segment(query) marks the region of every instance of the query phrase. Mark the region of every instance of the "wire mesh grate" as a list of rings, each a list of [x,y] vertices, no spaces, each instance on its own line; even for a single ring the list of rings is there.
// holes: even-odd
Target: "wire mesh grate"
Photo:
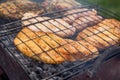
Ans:
[[[81,33],[86,37],[80,37],[80,38],[85,41],[77,42],[75,39],[78,33],[90,26],[98,24],[100,22],[105,19],[105,16],[95,12],[98,11],[99,13],[99,11],[104,13],[104,15],[109,15],[109,14],[102,10],[96,7],[88,6],[84,6],[86,7],[75,7],[70,9],[62,10],[54,12],[44,14],[40,16],[40,15],[31,16],[31,17],[13,22],[3,25],[1,25],[0,36],[0,37],[2,48],[4,48],[6,52],[13,56],[21,65],[31,78],[32,80],[37,79],[52,80],[50,79],[57,80],[61,80],[66,79],[80,72],[82,72],[87,68],[94,65],[93,64],[96,59],[96,57],[100,55],[100,52],[98,55],[98,51],[94,50],[96,51],[91,50],[88,46],[93,45],[86,38],[96,35],[97,37],[98,38],[93,38],[93,41],[97,41],[98,39],[105,42],[107,44],[112,47],[112,46],[117,44],[117,42],[114,38],[120,37],[115,35],[109,31],[110,27],[102,22],[103,26],[104,25],[108,27],[104,27],[98,26],[102,29],[96,29],[94,26],[95,32],[95,33],[87,28],[87,34],[86,32]],[[30,52],[32,56],[28,56],[31,57],[29,58],[23,55],[16,47],[20,45],[24,45]],[[53,64],[47,64],[43,62],[42,63],[42,60],[40,56],[43,54],[50,58],[51,62],[55,63]],[[52,51],[52,53],[56,54],[63,62],[59,64],[58,63],[55,58],[49,54],[49,51]],[[29,26],[34,26],[37,30],[41,31],[39,36],[39,33],[34,31],[32,31],[32,33],[30,28],[25,28]],[[98,34],[102,34],[101,33],[109,39],[115,42],[116,44],[113,44],[106,40]],[[61,52],[57,49],[61,47],[61,46],[65,53],[68,53],[67,56],[69,55],[69,58],[66,58],[66,55],[61,54]],[[38,45],[37,39],[41,39],[41,44],[47,45],[48,49],[46,49],[39,44]],[[48,29],[50,33],[45,32],[40,28],[37,25],[45,26],[45,29]],[[60,22],[61,18],[64,22],[66,22],[72,26],[69,27]],[[79,25],[83,28],[81,29],[76,31],[70,28],[74,27],[77,29]],[[15,38],[18,39],[19,43],[20,44],[14,45],[14,42],[13,42]],[[63,40],[58,33],[62,33],[63,34],[68,36],[66,37],[65,35],[64,40]],[[55,31],[45,24],[48,24],[58,29]],[[76,33],[71,36],[65,31],[68,30],[71,32]],[[20,30],[21,34],[25,37],[20,38],[22,37],[16,36]],[[90,53],[90,55],[84,54],[82,50],[79,49],[82,48],[88,53]],[[39,51],[36,55],[36,50],[35,52],[34,48],[36,45],[39,50]],[[35,45],[35,46],[31,48],[31,46],[26,42],[30,42],[29,41],[33,44]],[[61,28],[52,23],[54,22],[53,21],[63,27]],[[107,35],[104,32],[106,31],[113,36],[112,37]],[[73,52],[67,48],[70,46],[74,50]],[[46,16],[51,18],[41,18],[44,20],[38,19]],[[51,44],[47,39],[53,42],[56,45]],[[31,33],[31,35],[25,32],[24,29]],[[98,43],[99,45],[103,46],[103,45],[99,40]],[[63,41],[64,41],[64,43],[60,42],[57,38]],[[37,60],[34,60],[30,58],[32,58],[36,58]],[[27,20],[27,24],[23,23]],[[89,43],[87,44],[83,44],[83,42]],[[77,52],[77,55],[72,53]],[[94,15],[90,15],[88,14],[93,14],[94,11]],[[27,38],[24,41],[23,38]],[[78,46],[75,46],[79,44],[80,48]],[[63,14],[67,12],[69,13],[65,14]],[[80,22],[75,22],[77,20]],[[116,29],[118,29],[119,31],[120,27]],[[41,61],[36,61],[40,59]],[[102,31],[99,30],[103,29],[102,30]],[[33,37],[30,36],[33,35]],[[70,41],[73,40],[75,40],[74,41]],[[71,59],[70,61],[68,60]]]

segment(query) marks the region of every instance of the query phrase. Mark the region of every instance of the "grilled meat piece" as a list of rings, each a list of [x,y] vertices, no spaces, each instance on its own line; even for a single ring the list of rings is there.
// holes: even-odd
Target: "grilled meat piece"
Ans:
[[[79,9],[73,9],[68,11],[63,15],[65,15],[67,16],[63,18],[64,20],[75,27],[77,31],[80,31],[91,25],[97,24],[98,22],[102,21],[103,18],[101,16],[97,15],[97,11],[94,9],[81,8]]]
[[[74,35],[74,34],[76,31],[76,29],[72,26],[65,22],[64,20],[60,19],[56,19],[48,20],[51,18],[47,17],[41,17],[36,15],[36,14],[31,13],[27,13],[23,15],[25,16],[22,18],[22,23],[23,25],[28,27],[29,28],[33,30],[39,32],[37,31],[49,32],[53,33],[61,37],[68,37]],[[37,16],[36,18],[32,18],[36,16]],[[28,25],[30,24],[30,26],[26,26]],[[32,19],[29,19],[30,18]],[[25,20],[26,19],[28,20]]]
[[[15,0],[13,1],[8,1],[0,4],[0,16],[3,17],[13,19],[11,18],[17,19],[21,19],[22,18],[24,13],[29,12],[30,12],[38,14],[42,14],[44,12],[43,8],[40,7],[37,3],[29,1],[30,0]]]
[[[76,39],[79,40],[87,40],[85,41],[91,43],[91,45],[93,45],[99,49],[104,49],[112,45],[114,45],[120,43],[119,41],[120,39],[120,22],[114,19],[106,19],[104,20],[100,23],[94,26],[86,28],[86,29],[79,33]]]
[[[74,0],[45,0],[42,4],[42,5],[46,10],[46,11],[50,12],[56,10],[54,11],[58,10],[61,10],[69,8],[76,6],[80,5],[78,6],[82,5],[81,4]]]
[[[83,40],[79,41],[75,41],[68,39],[64,39],[59,37],[52,33],[43,32],[39,31],[40,32],[35,32],[28,28],[25,28],[21,30],[18,34],[14,40],[14,43],[19,50],[25,55],[31,58],[41,61],[45,63],[53,64],[57,64],[61,63],[65,61],[74,61],[85,58],[86,56],[90,56],[93,52],[95,54],[93,55],[98,54],[98,53],[97,49],[88,43]],[[91,56],[90,58],[92,58]],[[87,59],[89,59],[88,57]]]

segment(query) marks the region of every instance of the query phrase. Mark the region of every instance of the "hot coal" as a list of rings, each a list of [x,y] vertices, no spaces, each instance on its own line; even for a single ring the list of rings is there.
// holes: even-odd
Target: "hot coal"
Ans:
[[[79,67],[83,67],[83,66],[79,66],[79,67],[74,68],[70,70],[66,70],[67,69],[73,66],[80,64],[80,61],[76,61],[76,62],[68,62],[67,61],[60,64],[55,64],[53,65],[53,64],[47,64],[40,61],[37,61],[30,58],[29,58],[23,55],[19,50],[18,51],[14,44],[13,44],[13,41],[15,37],[18,34],[16,32],[19,32],[20,28],[23,28],[21,27],[19,28],[20,27],[14,28],[14,26],[16,26],[17,24],[15,24],[13,25],[13,24],[11,24],[11,27],[13,27],[14,28],[14,31],[13,32],[10,32],[9,33],[8,32],[6,33],[7,35],[4,36],[4,37],[1,38],[1,39],[4,42],[4,44],[6,44],[6,46],[3,45],[3,46],[1,47],[6,48],[5,50],[9,53],[9,51],[7,49],[8,48],[10,51],[15,54],[13,56],[15,56],[17,58],[17,61],[19,61],[23,67],[24,66],[25,68],[24,69],[25,71],[27,71],[28,75],[31,77],[32,80],[40,80],[41,79],[47,78],[50,77],[49,80],[63,80],[64,77],[68,76],[74,73],[79,70]],[[61,71],[66,70],[66,71],[62,72],[63,73],[57,74],[58,73],[61,72]],[[7,27],[5,28],[5,30],[8,30],[6,29]],[[20,26],[20,24],[17,25]],[[13,33],[15,33],[14,35]],[[6,48],[6,46],[8,47]],[[52,76],[53,74],[54,76]],[[51,75],[52,77],[50,77]],[[2,45],[2,44],[1,44]],[[14,58],[14,57],[13,57]],[[55,74],[56,74],[56,75]]]
[[[28,72],[30,77],[31,77],[32,80],[37,80],[38,78],[38,80],[46,78],[60,72],[73,66],[80,63],[81,62],[65,62],[61,64],[53,64],[55,65],[50,64],[46,64],[42,62],[31,59],[23,55],[16,49],[12,41],[13,41],[14,38],[13,37],[12,35],[11,37],[8,41],[8,38],[4,39],[5,37],[3,39],[4,41],[7,45],[10,50],[11,51],[13,52],[15,57],[17,57],[22,64],[20,65],[25,66],[25,70],[27,69]],[[65,77],[72,74],[78,70],[79,70],[79,68],[76,68],[69,70],[61,73],[50,78],[48,79],[51,80],[61,80]]]

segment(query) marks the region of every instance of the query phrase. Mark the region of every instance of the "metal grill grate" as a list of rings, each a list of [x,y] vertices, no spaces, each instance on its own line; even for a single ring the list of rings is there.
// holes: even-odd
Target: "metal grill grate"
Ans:
[[[79,19],[82,22],[87,25],[85,28],[91,25],[94,25],[103,20],[106,18],[104,15],[108,15],[113,18],[113,17],[118,18],[119,17],[113,16],[110,14],[109,14],[104,10],[100,8],[91,6],[87,6],[83,7],[77,7],[69,9],[48,13],[41,15],[42,16],[49,16],[49,14],[51,18],[49,19],[41,20],[41,21],[36,18],[38,18],[41,16],[33,16],[33,17],[22,20],[20,20],[3,25],[1,25],[0,35],[1,43],[2,48],[8,53],[16,60],[18,61],[32,80],[37,80],[41,79],[48,80],[65,80],[80,72],[82,72],[87,69],[91,67],[96,59],[96,55],[97,56],[101,55],[96,53],[92,51],[81,43],[77,43],[80,45],[84,47],[84,49],[88,51],[88,52],[92,54],[88,56],[85,55],[78,49],[73,45],[71,46],[80,54],[82,54],[82,59],[80,59],[78,60],[70,51],[63,47],[67,53],[71,53],[70,54],[73,58],[77,60],[77,61],[72,62],[68,61],[66,61],[60,64],[47,64],[40,61],[37,61],[32,59],[25,56],[20,52],[18,50],[14,44],[13,41],[20,30],[27,26],[29,26],[34,25],[36,28],[36,24],[38,24],[40,23],[46,27],[52,32],[56,35],[57,31],[55,32],[42,23],[47,22],[50,24],[55,25],[51,23],[50,20],[54,20],[55,21],[64,27],[65,29],[62,30],[57,27],[59,30],[60,31],[67,35],[67,33],[63,31],[70,28],[68,28],[64,25],[56,20],[56,18],[62,18],[64,17],[68,19],[66,20],[70,20],[72,21],[79,18],[72,19],[68,16],[74,16],[72,15],[77,14],[80,16],[78,17],[82,16],[78,14],[84,14],[83,13],[88,11],[92,11],[93,8],[99,12],[98,14],[104,18],[102,20],[99,16],[97,20],[96,18],[89,16],[91,15],[84,15],[91,18],[92,20],[91,22],[91,20],[87,18],[83,18],[88,21],[86,22]],[[71,42],[66,42],[66,43],[61,45],[56,39],[53,39],[49,34],[45,33],[43,34],[45,35],[38,36],[38,34],[34,32],[32,33],[37,36],[38,37],[36,37],[32,39],[29,38],[28,34],[22,31],[20,32],[30,39],[23,42],[20,37],[16,37],[23,43],[22,44],[28,41],[32,41],[44,52],[50,51],[48,50],[44,51],[34,40],[34,39],[38,38],[42,39],[44,43],[48,45],[51,49],[49,50],[53,50],[64,59],[67,60],[61,54],[56,51],[56,48],[67,44],[71,44]],[[58,46],[56,47],[51,46],[48,42],[41,38],[45,36],[46,36],[54,41]],[[75,12],[68,14],[63,15],[64,12],[77,9],[82,9],[85,8],[90,8],[87,10]],[[110,47],[112,47],[117,44],[115,44],[113,45],[104,39],[102,37],[98,36],[99,38],[108,43]],[[78,32],[76,32],[73,36],[65,37],[74,40]],[[84,39],[93,35],[90,35],[90,36],[86,33],[83,34],[86,36],[88,36],[83,39],[91,45],[93,45]],[[24,21],[29,21],[29,24],[25,25],[22,25],[23,20]],[[34,53],[34,51],[26,44],[25,44],[30,50],[30,51]],[[55,59],[54,59],[46,53],[47,55],[48,56],[56,63]],[[107,37],[109,38],[115,42],[116,42],[112,37],[108,36]],[[87,30],[94,35],[96,35],[96,34],[92,32],[93,31]],[[79,25],[84,26],[81,24],[77,23],[77,25],[73,27],[75,27]],[[31,18],[33,20],[35,20],[35,22],[30,22]],[[97,30],[98,32],[97,34],[102,33],[101,31]],[[31,57],[36,56],[40,56],[37,54],[35,54]],[[99,50],[99,52],[105,51],[103,50]],[[108,31],[109,32],[108,30],[104,28],[104,30]],[[116,37],[119,37],[115,35],[113,35]],[[104,24],[102,25],[106,25],[106,26],[108,25]],[[110,32],[110,34],[114,34],[112,33]],[[99,43],[99,44],[103,45],[100,43]],[[92,57],[95,56],[95,58]],[[101,28],[103,28],[102,26]],[[71,31],[73,31],[72,29]],[[21,43],[20,44],[17,45],[20,45]],[[97,22],[94,22],[95,21]],[[71,22],[70,23],[71,25]]]
[[[18,20],[22,18],[24,13],[29,12],[34,12],[40,14],[44,13],[44,8],[42,7],[40,3],[38,3],[31,1],[27,0],[21,1],[22,0],[17,0],[13,1],[15,0],[9,1],[11,0],[7,1],[9,0],[4,1],[6,0],[2,0],[5,2],[1,2],[0,5],[0,16],[1,20],[0,18],[0,24],[4,24],[12,22]]]

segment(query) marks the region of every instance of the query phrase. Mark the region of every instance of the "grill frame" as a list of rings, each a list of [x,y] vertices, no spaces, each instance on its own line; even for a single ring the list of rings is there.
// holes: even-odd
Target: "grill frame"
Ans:
[[[0,57],[0,66],[2,67],[9,79],[16,80],[32,80],[30,78],[21,66],[17,61],[16,63],[16,61],[10,54],[6,53],[6,51],[2,48],[0,46],[0,55],[3,55],[1,56]]]
[[[7,64],[2,64],[2,68],[3,66],[6,70],[5,69],[6,72],[9,71],[9,68],[5,67],[9,64],[12,64],[15,65],[16,69],[15,70],[15,74],[8,73],[8,75],[11,75],[9,76],[11,79],[18,80],[30,80],[30,79],[27,73],[24,68],[24,65],[23,67],[19,61],[15,61],[17,60],[15,56],[13,54],[6,52],[6,51],[3,46],[2,48],[0,48],[1,53],[0,54],[4,55],[2,57],[1,59],[0,57],[1,60],[0,61],[5,61],[5,63],[9,63]],[[80,68],[84,69],[82,68],[86,66],[85,64],[87,64],[87,62],[85,62],[81,63],[79,66],[78,64],[79,68]],[[92,65],[94,62],[96,60],[92,59],[94,60],[89,60],[88,63],[90,62]],[[104,10],[104,9],[97,7],[97,9],[95,5],[93,8],[100,10]],[[21,75],[19,76],[18,77],[19,73],[16,77],[15,79],[16,72],[17,73],[18,73],[21,72]],[[7,34],[3,34],[6,32],[2,32],[1,35],[1,36],[5,36]],[[9,24],[5,24],[4,26],[11,24],[11,23],[7,23]],[[7,60],[6,62],[6,58],[10,60],[8,62]],[[113,16],[118,18],[118,17],[112,14]],[[3,43],[0,45],[5,46]],[[46,13],[48,14],[52,14],[52,12],[50,13]],[[92,66],[89,66],[87,65],[88,68]],[[11,65],[12,70],[14,70],[14,67],[13,69]],[[85,70],[81,71],[79,72],[85,72],[83,71]],[[12,23],[17,23],[15,22],[17,21],[13,22]],[[55,12],[60,12],[58,11],[57,11]],[[87,69],[86,67],[85,71]],[[0,26],[1,27],[4,25]],[[46,15],[45,13],[44,15]],[[92,61],[93,63],[91,63]],[[52,75],[51,77],[53,77]],[[106,10],[105,11],[106,13]],[[19,23],[19,20],[18,21]]]

